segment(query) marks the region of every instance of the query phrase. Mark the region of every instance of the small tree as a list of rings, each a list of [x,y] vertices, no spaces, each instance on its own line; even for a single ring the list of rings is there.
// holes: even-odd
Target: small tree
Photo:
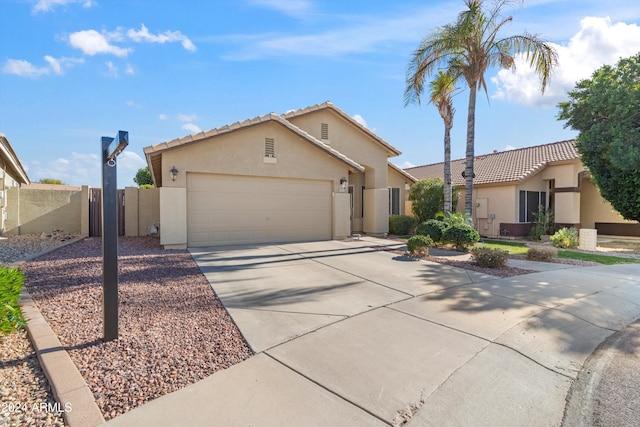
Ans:
[[[44,179],[40,179],[39,182],[41,184],[47,184],[60,185],[64,185],[63,181],[62,181],[58,179],[46,178],[42,178]]]
[[[640,220],[640,175],[638,171],[640,160],[640,52],[634,56],[619,61],[615,67],[606,65],[594,72],[592,78],[578,82],[575,90],[569,93],[570,101],[559,104],[560,109],[559,120],[567,120],[566,126],[580,131],[577,141],[577,147],[583,163],[589,170],[602,195],[627,220]]]
[[[443,194],[444,183],[442,179],[438,178],[429,178],[419,181],[411,186],[409,194],[409,199],[412,203],[412,211],[415,217],[418,218],[418,222],[421,223],[434,218],[437,213],[443,210],[444,200],[444,192]]]
[[[436,216],[444,211],[444,181],[439,178],[427,178],[412,185],[409,192],[409,199],[412,203],[412,212],[417,219],[419,224],[428,220],[436,218]],[[451,193],[452,199],[452,206],[453,212],[455,212],[459,197],[460,187],[454,186]]]
[[[138,170],[133,180],[141,188],[146,188],[153,187],[153,180],[149,168],[145,167]]]

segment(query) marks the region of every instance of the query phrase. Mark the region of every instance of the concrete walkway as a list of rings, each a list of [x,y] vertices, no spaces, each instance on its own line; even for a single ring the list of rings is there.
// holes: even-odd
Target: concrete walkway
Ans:
[[[582,267],[548,264],[553,270],[502,279],[453,267],[415,260],[371,247],[394,244],[386,240],[367,238],[357,241],[336,241],[249,247],[230,247],[195,250],[191,252],[256,354],[248,360],[179,391],[160,398],[106,423],[110,426],[211,426],[256,425],[355,426],[396,425],[406,421],[411,426],[473,425],[546,426],[562,424],[567,394],[586,360],[606,338],[640,317],[640,265]]]

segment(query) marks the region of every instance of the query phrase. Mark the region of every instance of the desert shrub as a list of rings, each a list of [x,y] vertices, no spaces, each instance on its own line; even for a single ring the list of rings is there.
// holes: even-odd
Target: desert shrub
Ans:
[[[527,259],[532,261],[551,262],[557,257],[558,253],[557,248],[550,246],[537,245],[535,246],[531,246],[528,250],[526,256]]]
[[[416,227],[416,234],[427,236],[431,237],[434,242],[438,242],[442,241],[443,234],[447,227],[447,226],[444,222],[433,219],[431,219],[422,223]]]
[[[552,210],[547,210],[541,205],[538,212],[534,214],[534,221],[531,229],[530,236],[531,240],[538,241],[540,240],[542,235],[549,235],[553,233],[555,227],[554,218],[554,214]]]
[[[415,235],[410,238],[407,242],[407,249],[411,254],[419,256],[424,256],[428,255],[429,246],[431,248],[434,244],[433,240],[429,236],[421,235]]]
[[[24,322],[19,302],[20,295],[24,284],[24,277],[21,271],[16,268],[10,268],[0,267],[0,332],[4,334],[24,325]]]
[[[468,247],[480,239],[479,233],[470,225],[466,224],[454,224],[446,229],[443,235],[443,241],[453,244],[458,251],[467,251]]]
[[[502,269],[507,267],[507,262],[509,258],[509,252],[498,248],[478,247],[474,247],[471,251],[472,258],[475,262],[477,264],[482,267]]]
[[[563,248],[577,248],[579,243],[578,232],[575,227],[567,228],[566,227],[559,230],[553,235],[549,238],[554,247]]]
[[[402,235],[406,235],[412,232],[415,227],[417,223],[417,219],[411,216],[403,215],[389,215],[389,231],[391,234]]]
[[[465,212],[460,213],[452,212],[438,212],[436,215],[436,219],[438,219],[445,223],[445,225],[450,226],[456,224],[462,224],[473,225],[473,222],[470,216]]]

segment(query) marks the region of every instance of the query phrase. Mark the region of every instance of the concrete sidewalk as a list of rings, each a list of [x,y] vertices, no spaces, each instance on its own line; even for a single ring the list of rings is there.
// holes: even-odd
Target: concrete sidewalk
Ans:
[[[554,270],[503,279],[438,264],[415,260],[371,247],[395,244],[386,240],[366,238],[358,241],[335,241],[234,248],[226,247],[191,252],[257,356],[179,391],[160,398],[106,423],[110,426],[315,425],[396,425],[406,421],[411,425],[561,425],[566,397],[585,361],[607,337],[640,317],[640,265],[582,267],[550,265]]]

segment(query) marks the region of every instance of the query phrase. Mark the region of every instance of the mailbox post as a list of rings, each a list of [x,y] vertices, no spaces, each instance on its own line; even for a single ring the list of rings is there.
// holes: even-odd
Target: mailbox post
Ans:
[[[118,228],[117,205],[117,157],[128,144],[128,131],[119,131],[116,138],[102,137],[102,235],[103,257],[103,337],[105,341],[110,341],[118,338]],[[115,139],[117,147],[110,153],[109,149]]]

